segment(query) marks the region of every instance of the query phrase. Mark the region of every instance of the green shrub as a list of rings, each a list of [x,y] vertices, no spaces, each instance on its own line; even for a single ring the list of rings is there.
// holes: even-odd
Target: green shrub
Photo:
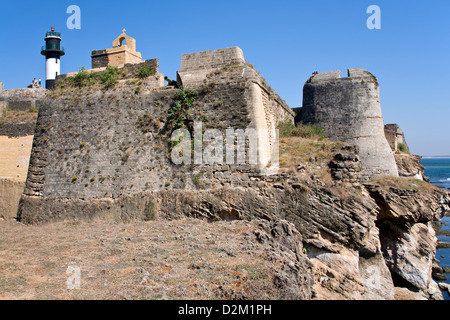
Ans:
[[[182,105],[188,108],[192,107],[193,103],[197,97],[197,94],[195,90],[191,89],[186,89],[182,86],[177,92],[175,99],[176,101],[180,101]]]
[[[31,106],[29,110],[30,113],[38,113],[38,110],[35,106]]]
[[[192,107],[192,106],[198,95],[194,90],[181,87],[177,92],[175,96],[174,101],[170,108],[168,112],[167,118],[168,122],[173,123],[173,129],[178,129],[183,127],[186,119],[185,113],[188,108]]]
[[[315,138],[319,140],[324,140],[325,138],[325,133],[323,129],[312,125],[310,124],[306,124],[308,125],[301,125],[294,128],[291,133],[291,136],[296,136],[300,137],[313,139]]]
[[[318,127],[311,125],[311,124],[295,126],[291,120],[287,120],[279,123],[278,128],[280,137],[300,137],[308,139],[312,139],[325,140],[325,134],[324,130]]]
[[[141,66],[138,72],[138,77],[142,78],[146,78],[147,77],[155,74],[155,72],[153,68],[150,66],[144,65],[142,66]]]
[[[408,151],[406,145],[403,143],[398,143],[397,147],[398,151],[402,152],[403,153],[407,153]]]
[[[81,67],[78,73],[73,77],[71,79],[73,85],[80,88],[86,86],[91,85],[95,83],[95,79],[92,73],[86,71],[84,67]]]
[[[289,120],[281,122],[280,122],[278,126],[279,134],[280,137],[290,137],[291,135],[292,130],[296,127],[295,126],[293,122]]]
[[[105,71],[104,73],[99,76],[99,78],[101,82],[105,87],[105,89],[111,88],[112,87],[116,84],[119,79],[119,70],[117,67],[113,66],[109,66]]]

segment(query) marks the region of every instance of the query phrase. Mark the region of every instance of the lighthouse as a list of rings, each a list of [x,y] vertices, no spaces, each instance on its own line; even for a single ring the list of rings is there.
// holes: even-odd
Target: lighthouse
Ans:
[[[60,75],[60,57],[65,54],[64,48],[60,45],[61,39],[61,33],[56,31],[52,25],[51,31],[46,33],[45,39],[46,45],[41,48],[41,54],[46,57],[46,88],[51,89],[55,86],[55,82],[56,76]]]

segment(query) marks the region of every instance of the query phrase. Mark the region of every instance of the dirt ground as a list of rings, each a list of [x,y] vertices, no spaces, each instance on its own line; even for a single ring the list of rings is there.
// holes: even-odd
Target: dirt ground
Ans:
[[[184,219],[175,221],[160,221],[138,222],[127,224],[102,221],[80,221],[60,222],[37,226],[26,226],[17,222],[0,221],[0,299],[140,299],[170,299],[278,299],[273,283],[273,277],[278,263],[269,260],[263,246],[249,239],[256,226],[250,222],[241,221],[209,223],[201,220]]]

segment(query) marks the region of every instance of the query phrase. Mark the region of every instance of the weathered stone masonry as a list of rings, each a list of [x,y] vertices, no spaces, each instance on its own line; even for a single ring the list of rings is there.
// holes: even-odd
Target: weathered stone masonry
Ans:
[[[276,130],[279,122],[289,119],[293,120],[294,113],[282,98],[278,96],[273,89],[268,86],[264,79],[256,70],[246,63],[241,49],[237,47],[228,48],[194,53],[184,54],[181,61],[181,67],[177,77],[184,87],[199,88],[211,82],[210,79],[211,75],[219,70],[225,71],[239,69],[240,73],[237,77],[245,80],[246,96],[252,122],[250,123],[249,127],[257,130],[259,134],[258,140],[260,168],[264,168],[271,162],[272,156],[272,152],[276,152],[271,143],[276,140]]]
[[[186,165],[176,166],[172,164],[167,153],[167,144],[170,136],[164,129],[167,119],[168,111],[173,103],[177,89],[163,88],[137,94],[128,88],[118,86],[114,90],[70,97],[53,98],[47,97],[39,103],[39,115],[27,183],[22,203],[22,209],[32,199],[71,199],[75,200],[116,199],[145,192],[159,192],[165,190],[181,190],[204,189],[228,186],[258,186],[261,178],[257,168],[250,165]],[[214,62],[215,68],[207,69],[201,81],[195,86],[180,72],[181,85],[195,89],[198,95],[193,107],[186,112],[186,124],[191,128],[194,121],[202,121],[205,129],[217,129],[224,133],[228,129],[262,128],[263,136],[258,138],[266,144],[260,150],[266,162],[270,162],[270,155],[267,151],[268,138],[275,129],[278,123],[286,118],[293,119],[293,114],[285,102],[268,86],[264,80],[252,67],[245,64],[236,65],[236,60],[222,59],[222,64]],[[20,210],[21,219],[42,220],[30,210]],[[147,121],[149,125],[144,125],[142,121]],[[187,68],[183,65],[182,69],[186,72]],[[261,163],[260,170],[265,166]]]
[[[309,123],[323,128],[330,139],[337,140],[357,145],[360,150],[360,156],[363,167],[363,176],[369,177],[373,175],[385,175],[398,176],[397,168],[394,157],[385,137],[379,95],[379,85],[377,79],[367,71],[360,69],[348,69],[348,78],[340,78],[340,71],[328,72],[312,77],[304,84],[303,107],[296,119],[305,124]]]
[[[0,217],[7,219],[14,219],[17,215],[19,200],[23,192],[28,170],[30,156],[33,140],[36,110],[31,108],[36,108],[37,101],[43,97],[47,90],[43,89],[21,89],[3,90],[2,84],[0,87]],[[16,114],[19,116],[13,121],[5,118]]]

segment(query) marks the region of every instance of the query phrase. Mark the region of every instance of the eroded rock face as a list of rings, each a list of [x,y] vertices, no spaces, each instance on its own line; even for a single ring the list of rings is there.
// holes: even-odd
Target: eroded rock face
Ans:
[[[416,288],[424,291],[428,290],[431,283],[431,277],[432,265],[436,250],[437,240],[431,222],[439,219],[447,209],[448,195],[445,191],[409,190],[394,188],[384,189],[378,186],[368,185],[367,188],[377,203],[380,209],[377,222],[380,232],[380,240],[384,257],[391,272]]]
[[[439,219],[447,209],[447,205],[448,197],[444,191],[429,191],[409,190],[397,188],[390,188],[387,190],[375,185],[365,185],[372,197],[377,203],[381,210],[378,219],[384,219],[393,220],[400,224],[408,223],[413,224],[419,222],[426,222]]]
[[[424,173],[424,168],[421,164],[422,156],[400,153],[395,153],[394,155],[398,168],[399,176],[404,177],[410,178],[414,178],[420,180],[426,180]]]
[[[282,299],[308,300],[313,297],[313,291],[312,264],[303,252],[302,237],[293,224],[284,220],[272,221],[267,221],[261,220],[258,224],[259,229],[254,231],[254,235],[258,241],[266,246],[269,254],[269,258],[282,264],[282,270],[274,275],[274,284],[284,292]]]
[[[387,266],[382,254],[379,250],[375,255],[365,255],[360,252],[359,267],[363,283],[364,283],[365,290],[362,295],[362,299],[369,300],[393,300],[395,297],[395,289],[389,268]]]
[[[435,233],[431,225],[427,225],[422,223],[417,223],[410,227],[403,227],[394,224],[388,221],[383,221],[380,226],[384,231],[381,236],[384,257],[390,270],[414,286],[419,289],[426,290],[430,284],[431,278],[431,270],[433,259],[435,255],[436,246]]]

